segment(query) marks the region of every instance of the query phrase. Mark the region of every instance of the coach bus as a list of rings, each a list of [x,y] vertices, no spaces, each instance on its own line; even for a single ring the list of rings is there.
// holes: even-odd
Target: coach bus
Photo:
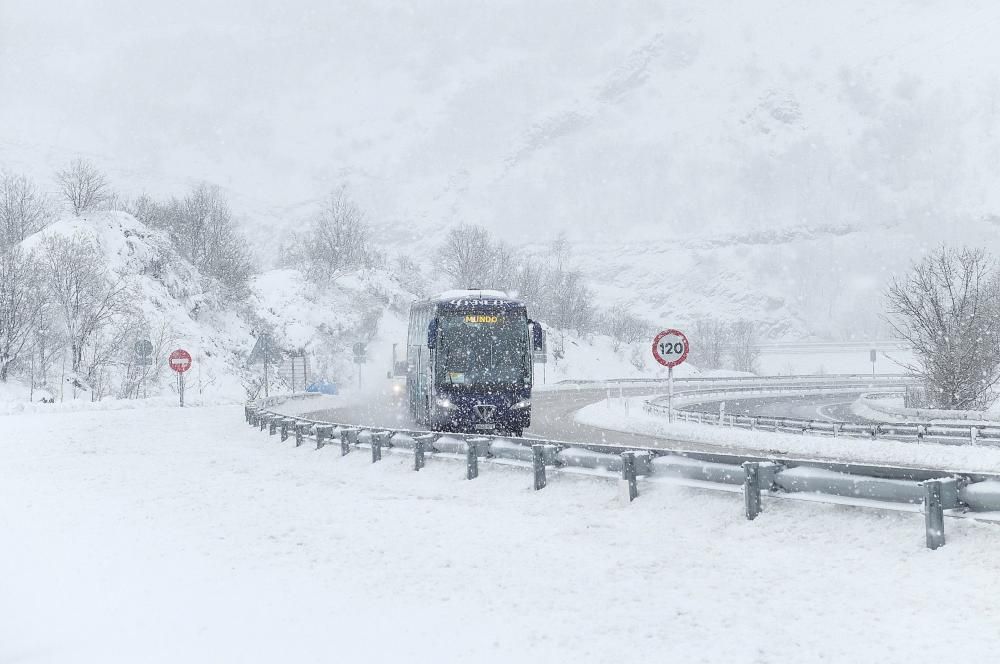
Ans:
[[[410,412],[416,421],[434,430],[511,434],[519,437],[531,422],[531,398],[533,374],[533,350],[542,351],[543,338],[541,325],[528,319],[525,304],[498,291],[451,291],[413,304],[410,311],[407,346],[406,383]]]

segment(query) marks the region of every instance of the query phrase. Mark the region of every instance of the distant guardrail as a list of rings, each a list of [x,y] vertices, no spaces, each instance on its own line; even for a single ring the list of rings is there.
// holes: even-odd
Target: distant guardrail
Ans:
[[[246,422],[283,442],[293,438],[296,448],[313,441],[317,450],[334,446],[343,456],[362,448],[370,449],[372,463],[380,462],[384,451],[412,454],[414,471],[423,468],[428,459],[436,456],[464,461],[466,480],[478,478],[481,459],[489,459],[532,468],[534,489],[541,490],[548,484],[547,469],[584,469],[591,475],[618,477],[623,498],[630,502],[638,497],[641,483],[659,476],[693,483],[703,487],[732,489],[734,484],[742,487],[745,518],[752,520],[762,514],[765,498],[802,496],[820,494],[835,502],[899,509],[904,506],[924,505],[926,546],[934,550],[945,543],[944,518],[968,512],[1000,511],[1000,473],[944,471],[938,469],[834,462],[822,460],[611,445],[435,432],[320,421],[282,414],[275,409],[280,404],[273,399],[266,403],[248,404],[245,408]]]
[[[674,405],[673,412],[674,420],[710,425],[737,427],[750,430],[827,436],[897,440],[907,442],[928,442],[952,445],[976,444],[1000,448],[1000,422],[993,424],[974,423],[964,424],[917,422],[885,423],[855,423],[839,421],[783,417],[720,414],[699,409],[695,405]],[[740,390],[740,394],[803,392],[814,391],[812,386],[783,386],[780,391],[771,386],[757,386]],[[644,412],[667,416],[669,409],[662,396],[644,401]],[[713,401],[731,398],[733,390],[729,389],[725,391],[706,390],[696,393],[700,401]],[[845,386],[820,390],[829,393]]]
[[[825,384],[847,382],[865,385],[886,383],[915,384],[917,380],[909,376],[897,374],[804,374],[800,375],[709,377],[695,376],[674,379],[675,388],[687,385],[746,384],[763,383],[771,385],[805,383]],[[586,379],[569,379],[558,381],[552,385],[601,387],[610,385],[667,384],[668,377],[651,377],[649,378],[623,378],[596,380]]]

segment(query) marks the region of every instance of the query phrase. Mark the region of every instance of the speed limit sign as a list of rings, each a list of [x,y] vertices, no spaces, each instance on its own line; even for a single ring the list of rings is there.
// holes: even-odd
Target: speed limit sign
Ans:
[[[687,337],[677,329],[668,329],[660,332],[654,339],[652,346],[653,355],[657,362],[669,368],[679,365],[685,361],[689,352],[689,345]]]

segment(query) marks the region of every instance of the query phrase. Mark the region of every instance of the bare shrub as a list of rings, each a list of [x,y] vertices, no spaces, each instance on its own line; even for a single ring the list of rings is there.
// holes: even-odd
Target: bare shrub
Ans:
[[[760,353],[755,327],[751,321],[745,320],[739,320],[732,324],[730,334],[731,345],[730,352],[734,371],[754,373],[759,369],[757,365]]]
[[[726,349],[730,342],[730,327],[722,321],[711,318],[705,318],[695,321],[690,340],[691,346],[691,361],[700,368],[713,370],[722,368],[724,363]]]
[[[641,340],[648,336],[651,326],[648,322],[630,313],[627,308],[622,305],[616,305],[600,317],[598,331],[610,337],[614,352],[620,351],[621,346],[631,344]]]

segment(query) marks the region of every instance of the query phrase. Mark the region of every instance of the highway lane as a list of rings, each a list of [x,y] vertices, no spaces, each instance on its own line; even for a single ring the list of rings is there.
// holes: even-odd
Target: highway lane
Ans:
[[[532,425],[525,433],[525,437],[590,444],[604,444],[629,446],[678,448],[696,451],[741,453],[741,448],[680,440],[675,438],[652,436],[606,430],[581,424],[574,420],[575,412],[584,406],[603,400],[606,395],[605,389],[588,387],[580,389],[536,392],[533,398]],[[364,404],[314,412],[304,415],[316,420],[354,424],[376,428],[425,429],[410,419],[403,400],[381,397],[372,399]],[[647,386],[638,388],[624,388],[623,395],[633,397],[651,394],[651,389]],[[846,399],[850,396],[835,395],[836,400]],[[617,398],[617,388],[612,393]],[[641,407],[637,401],[634,407]],[[771,453],[780,454],[776,449]]]
[[[863,392],[847,393],[816,395],[792,395],[777,397],[751,397],[725,400],[725,410],[726,414],[766,417],[785,417],[802,419],[859,423],[868,422],[852,412],[851,405]],[[721,401],[700,403],[695,409],[717,414]]]

